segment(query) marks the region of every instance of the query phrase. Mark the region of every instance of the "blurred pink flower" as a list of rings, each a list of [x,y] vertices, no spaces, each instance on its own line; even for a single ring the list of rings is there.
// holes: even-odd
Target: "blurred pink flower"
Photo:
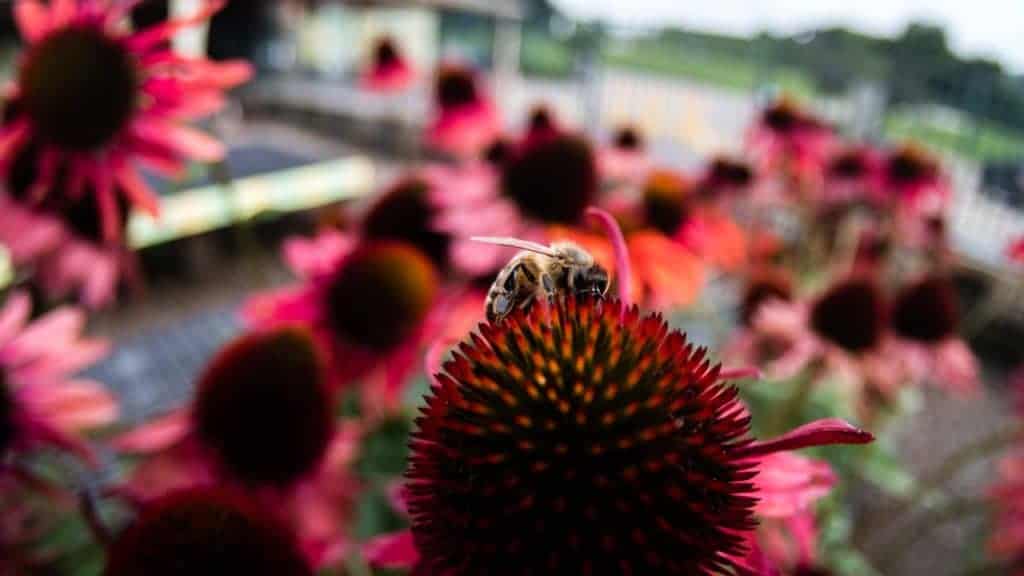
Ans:
[[[764,172],[782,175],[786,181],[783,185],[817,185],[835,142],[835,135],[829,126],[793,101],[783,98],[764,109],[747,134],[747,147]],[[790,194],[798,190],[788,190]]]
[[[830,204],[847,204],[855,202],[876,203],[881,200],[881,186],[883,159],[878,151],[868,146],[849,145],[844,148],[837,150],[829,159],[824,171],[822,200]]]
[[[636,126],[625,125],[618,128],[612,136],[611,142],[600,150],[598,158],[598,163],[600,174],[606,185],[622,184],[636,186],[640,185],[647,176],[652,167],[652,162],[648,155],[644,138]]]
[[[893,301],[889,315],[891,330],[898,351],[897,355],[903,359],[905,368],[911,379],[918,381],[931,380],[935,385],[956,393],[970,393],[978,389],[979,367],[976,358],[966,343],[957,335],[960,313],[959,298],[957,290],[950,277],[940,273],[924,275],[904,286]]]
[[[90,462],[94,456],[80,435],[82,431],[104,427],[118,418],[118,402],[99,382],[73,375],[106,355],[107,345],[100,341],[80,339],[86,316],[81,311],[71,308],[58,308],[30,322],[31,304],[29,295],[14,291],[0,310],[0,473],[10,472],[8,465],[15,462],[15,458],[46,445],[68,451]]]
[[[326,231],[313,238],[292,238],[284,246],[285,260],[300,279],[299,285],[250,297],[244,307],[243,315],[249,325],[258,328],[298,325],[308,327],[327,356],[331,385],[336,389],[362,380],[363,399],[378,409],[389,410],[399,406],[405,385],[415,370],[416,358],[427,342],[443,328],[449,306],[456,301],[442,293],[438,274],[427,257],[411,245],[389,240],[360,242],[336,232]]]
[[[922,148],[910,144],[889,152],[882,161],[880,186],[883,194],[901,210],[910,214],[921,217],[926,217],[943,214],[952,198],[952,188],[937,159]]]
[[[349,550],[349,525],[359,485],[351,469],[361,432],[355,424],[337,425],[334,420],[335,394],[329,387],[321,354],[306,331],[296,328],[282,328],[243,336],[226,346],[210,364],[198,381],[196,396],[189,405],[144,424],[116,438],[111,444],[121,453],[142,458],[124,482],[113,490],[143,509],[149,503],[180,491],[201,487],[230,487],[253,498],[284,518],[300,539],[302,548],[315,567],[338,561]]]
[[[120,274],[135,269],[123,256],[123,231],[129,209],[136,207],[157,215],[159,202],[137,165],[164,176],[180,177],[188,160],[213,161],[224,157],[223,145],[183,122],[210,115],[224,105],[224,92],[250,78],[250,66],[236,61],[220,63],[178,55],[169,49],[167,40],[181,28],[199,24],[224,5],[223,1],[207,2],[195,15],[134,32],[127,31],[122,24],[131,3],[16,0],[14,15],[27,47],[19,63],[15,83],[7,96],[6,118],[0,132],[0,167],[9,195],[2,200],[5,224],[0,240],[12,244],[19,265],[39,262],[40,284],[57,298],[79,289],[86,304],[96,307],[112,300]],[[32,219],[39,227],[26,237],[13,237],[15,229]],[[5,209],[19,204],[18,215]]]
[[[170,50],[166,41],[183,28],[200,24],[223,6],[224,0],[205,3],[196,14],[136,32],[128,32],[121,24],[132,3],[54,1],[46,5],[37,0],[16,0],[14,8],[15,20],[27,44],[10,97],[11,114],[0,133],[4,162],[2,166],[9,179],[13,161],[25,147],[37,146],[39,150],[26,200],[33,204],[45,198],[58,178],[66,180],[68,198],[77,199],[87,191],[93,195],[103,240],[118,241],[120,236],[118,194],[130,204],[157,214],[157,198],[137,169],[135,160],[162,174],[179,176],[187,159],[214,161],[224,156],[222,145],[181,122],[209,115],[224,104],[224,91],[246,81],[252,73],[247,63],[235,61],[221,63],[179,55]]]
[[[1020,562],[1024,555],[1024,453],[1019,451],[1003,458],[998,464],[998,479],[990,490],[989,497],[993,505],[993,525],[988,544],[989,549],[996,557],[1009,560],[1014,569],[1009,573],[1019,576],[1024,573],[1024,565]]]
[[[399,46],[392,37],[382,37],[377,40],[373,50],[372,57],[364,70],[360,80],[360,85],[368,91],[380,93],[390,93],[406,91],[416,80],[416,72],[405,56],[401,52]]]
[[[453,64],[443,64],[438,71],[435,88],[435,112],[427,128],[426,137],[428,143],[437,149],[461,158],[471,158],[477,155],[499,135],[501,128],[500,116],[494,104],[481,85],[481,81],[471,69]]]

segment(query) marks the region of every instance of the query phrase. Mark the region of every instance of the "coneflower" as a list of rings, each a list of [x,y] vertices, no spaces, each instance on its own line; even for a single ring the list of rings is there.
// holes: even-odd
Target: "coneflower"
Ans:
[[[598,177],[596,161],[592,149],[586,139],[575,135],[563,134],[530,142],[510,160],[505,169],[502,184],[505,195],[512,199],[525,216],[545,223],[574,224],[581,222],[586,208],[594,202],[598,187]]]
[[[425,574],[715,574],[736,569],[744,551],[745,534],[754,527],[755,485],[759,456],[819,444],[871,441],[870,435],[837,421],[816,422],[770,442],[755,442],[749,435],[749,417],[734,389],[722,383],[723,371],[657,315],[642,317],[636,308],[627,308],[615,299],[604,301],[568,297],[483,326],[460,345],[435,382],[413,436],[407,486],[412,529]]]
[[[430,258],[436,269],[440,271],[447,271],[451,264],[449,251],[452,235],[436,226],[442,211],[434,181],[425,176],[413,175],[398,182],[378,198],[362,220],[362,232],[365,238],[376,240],[393,240],[402,241],[419,249]]]
[[[179,576],[183,574],[242,574],[252,576],[311,576],[314,572],[303,556],[295,537],[279,519],[253,502],[235,493],[220,489],[196,489],[173,494],[150,503],[140,515],[116,540],[110,550],[104,574],[110,576]]]

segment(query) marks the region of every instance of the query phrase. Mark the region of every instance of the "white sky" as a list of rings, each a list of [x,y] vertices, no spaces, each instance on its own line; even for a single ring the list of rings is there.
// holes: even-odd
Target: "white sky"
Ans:
[[[1013,72],[1024,73],[1024,0],[703,0],[552,0],[573,16],[600,17],[626,25],[649,25],[674,24],[709,31],[747,35],[763,30],[788,33],[839,23],[864,32],[890,36],[897,34],[912,20],[925,20],[944,25],[954,50],[964,55],[992,57],[1000,61]]]

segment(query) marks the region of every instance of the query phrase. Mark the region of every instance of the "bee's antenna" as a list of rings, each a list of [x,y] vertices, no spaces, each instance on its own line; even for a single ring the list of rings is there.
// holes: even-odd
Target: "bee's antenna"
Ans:
[[[478,242],[521,249],[551,257],[556,257],[555,252],[548,246],[533,242],[509,237],[487,237],[473,236],[470,240]]]

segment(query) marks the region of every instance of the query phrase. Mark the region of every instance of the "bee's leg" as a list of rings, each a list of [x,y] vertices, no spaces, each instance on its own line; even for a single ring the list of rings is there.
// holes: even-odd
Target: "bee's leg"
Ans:
[[[552,298],[556,293],[556,288],[554,280],[550,275],[546,273],[541,273],[541,286],[549,298]]]

